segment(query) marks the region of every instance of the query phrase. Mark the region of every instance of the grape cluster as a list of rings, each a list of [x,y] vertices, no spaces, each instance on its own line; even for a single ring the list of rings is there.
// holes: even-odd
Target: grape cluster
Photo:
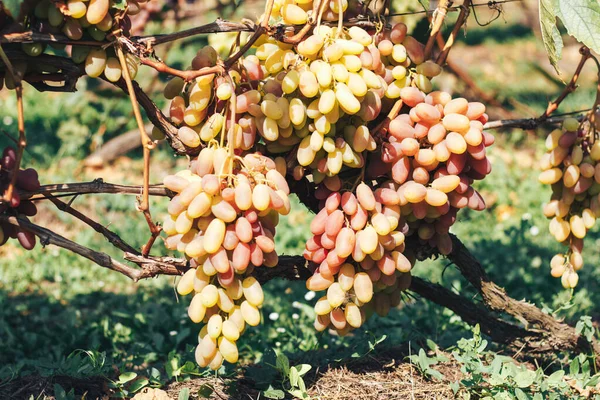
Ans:
[[[267,148],[271,153],[286,152],[296,147],[298,167],[294,171],[294,176],[301,176],[308,169],[317,183],[329,178],[325,184],[330,187],[340,186],[336,177],[343,168],[362,168],[365,163],[365,151],[374,151],[377,144],[367,124],[374,120],[399,97],[402,88],[415,84],[427,91],[431,90],[430,78],[440,73],[441,69],[437,64],[423,61],[423,45],[406,34],[406,26],[400,22],[390,30],[374,36],[358,26],[344,30],[321,26],[295,48],[287,49],[285,45],[268,41],[258,46],[256,56],[269,75],[281,80],[282,98],[286,98],[289,105],[289,118],[279,135],[267,138]],[[258,116],[257,126],[269,123],[269,117]]]
[[[313,275],[307,280],[307,289],[315,291],[327,290],[327,294],[318,300],[315,306],[317,316],[315,327],[319,330],[323,330],[330,326],[342,335],[354,328],[359,328],[373,311],[384,317],[391,307],[397,306],[400,302],[400,292],[410,285],[410,271],[414,263],[414,257],[408,258],[403,254],[405,247],[404,241],[408,226],[404,224],[400,226],[401,212],[399,204],[400,199],[396,191],[390,187],[393,183],[383,185],[374,192],[364,183],[360,183],[356,189],[356,196],[353,192],[332,193],[327,197],[325,205],[312,221],[310,226],[313,237],[308,240],[303,256],[313,263],[316,268]],[[363,306],[367,307],[365,312]]]
[[[146,1],[127,0],[127,6],[124,11],[118,9],[113,0],[69,0],[65,2],[56,2],[49,0],[41,0],[36,3],[27,21],[33,31],[42,33],[63,34],[72,40],[104,41],[106,36],[116,27],[116,17],[119,13],[119,28],[127,34],[131,25],[129,16],[138,14]],[[91,77],[98,77],[104,74],[105,78],[112,82],[116,82],[121,78],[122,70],[120,63],[112,48],[107,48],[74,45],[69,47],[69,54],[75,63],[84,65],[86,74]],[[22,50],[27,54],[34,57],[43,54],[47,48],[45,43],[21,43]],[[14,72],[22,78],[31,68],[36,69],[36,65],[28,65],[24,62],[13,62]],[[136,76],[138,68],[137,60],[131,54],[126,54],[126,63],[132,79]],[[13,77],[7,74],[5,78],[5,84],[7,88],[14,89]],[[51,44],[56,48],[63,49],[65,45]]]
[[[370,167],[366,170],[368,178],[380,180],[372,188],[364,182],[357,185],[355,192],[333,193],[317,190],[317,197],[322,199],[322,209],[312,222],[311,231],[314,236],[307,242],[304,257],[313,263],[314,274],[307,283],[307,289],[317,291],[327,290],[327,294],[316,303],[315,310],[318,316],[315,325],[319,330],[330,326],[342,334],[361,325],[369,313],[360,313],[363,305],[383,315],[400,300],[400,292],[410,285],[410,272],[416,258],[405,249],[405,237],[414,236],[422,243],[438,249],[441,254],[449,254],[453,247],[448,231],[455,221],[458,210],[467,207],[477,211],[485,209],[483,198],[471,185],[475,180],[482,179],[491,172],[491,165],[486,155],[486,147],[494,143],[494,137],[483,131],[483,124],[488,120],[482,103],[471,103],[462,98],[452,99],[449,94],[440,91],[426,94],[415,87],[407,87],[400,90],[400,98],[405,106],[400,114],[390,122],[387,137],[367,161]]]
[[[28,200],[21,200],[18,190],[14,190],[12,196],[10,203],[0,202],[0,213],[17,215],[24,218],[33,216],[37,213],[37,209],[34,203]],[[35,246],[36,242],[36,238],[34,234],[20,229],[14,225],[7,223],[2,223],[0,226],[0,246],[6,243],[9,238],[16,238],[19,242],[21,246],[27,250],[32,250]],[[15,149],[11,147],[6,147],[2,153],[0,176],[0,193],[4,193],[10,182],[15,171],[17,155]],[[37,172],[31,168],[26,169],[20,169],[17,171],[16,188],[28,191],[34,191],[40,188],[40,184]]]
[[[242,157],[229,155],[228,149],[216,146],[206,146],[191,164],[190,169],[166,177],[164,181],[165,186],[178,194],[170,201],[168,208],[169,216],[164,223],[163,229],[168,236],[165,240],[167,248],[179,250],[191,259],[193,268],[186,272],[177,286],[178,292],[183,295],[195,292],[187,312],[194,323],[206,322],[200,333],[195,357],[199,365],[218,369],[224,360],[234,364],[239,357],[236,342],[247,324],[254,327],[260,323],[259,307],[263,304],[264,296],[260,283],[251,275],[255,267],[275,267],[278,262],[274,239],[275,229],[280,214],[286,215],[290,209],[288,184],[277,167],[280,163],[256,153],[250,153]]]
[[[600,141],[594,141],[592,126],[586,122],[581,123],[572,117],[564,121],[562,128],[554,130],[547,136],[545,144],[547,152],[540,161],[542,171],[539,176],[540,183],[551,185],[552,191],[551,200],[543,206],[543,214],[550,219],[549,230],[556,240],[569,247],[565,252],[555,255],[550,262],[552,277],[561,278],[562,285],[566,288],[575,288],[579,279],[578,272],[584,265],[582,254],[586,232],[595,225],[596,218],[600,215]]]

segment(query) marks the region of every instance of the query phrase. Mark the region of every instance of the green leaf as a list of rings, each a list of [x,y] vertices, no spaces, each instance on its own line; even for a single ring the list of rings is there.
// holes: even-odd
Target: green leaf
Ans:
[[[534,371],[526,370],[526,369],[518,372],[515,377],[515,381],[516,385],[520,388],[526,388],[532,385],[535,379],[536,375]]]
[[[276,368],[280,370],[283,374],[287,376],[289,373],[290,368],[289,365],[289,359],[281,352],[277,352],[276,361]]]
[[[123,384],[132,380],[136,378],[137,377],[137,373],[133,372],[128,372],[121,374],[118,379],[119,383]]]
[[[580,365],[579,360],[578,358],[574,358],[571,362],[569,368],[569,374],[574,377],[575,376],[579,374],[580,370]]]
[[[430,368],[429,367],[426,371],[427,375],[431,376],[433,378],[440,380],[444,380],[444,375],[440,372],[434,369]]]
[[[438,347],[436,343],[430,339],[427,339],[426,342],[427,346],[430,350],[435,351],[437,348]]]
[[[284,399],[285,395],[285,394],[282,390],[276,389],[274,389],[271,385],[267,390],[263,392],[263,394],[266,398],[273,399]]]
[[[298,372],[300,376],[304,376],[307,372],[311,370],[311,365],[307,364],[302,364],[298,366],[297,365]]]
[[[450,387],[455,395],[456,395],[458,391],[460,388],[460,383],[457,381],[450,383]]]
[[[54,384],[54,395],[57,400],[65,400],[66,398],[66,393],[62,386],[58,384]]]
[[[539,12],[540,24],[543,42],[551,64],[555,69],[557,73],[560,73],[558,66],[558,62],[562,56],[563,41],[559,31],[556,25],[556,14],[553,2],[555,0],[539,0]]]
[[[302,377],[299,377],[298,380],[298,387],[301,391],[306,392],[306,386],[304,381]]]
[[[304,399],[305,397],[305,393],[298,389],[293,389],[288,391],[290,394],[296,398]]]
[[[22,0],[3,0],[1,1],[4,7],[16,21],[19,16]]]
[[[594,376],[584,383],[583,387],[585,388],[588,387],[592,387],[597,385],[600,380],[600,375],[594,375]]]
[[[554,0],[554,6],[556,11],[556,15],[560,18],[568,32],[571,35],[594,51],[600,53],[600,1],[596,0]]]
[[[187,387],[180,390],[178,396],[178,400],[189,400],[190,392],[189,387],[188,389]]]
[[[515,391],[516,398],[519,400],[529,400],[529,398],[526,393],[522,390],[518,388],[516,388]]]
[[[292,366],[290,369],[289,377],[290,383],[293,386],[291,387],[296,387],[298,383],[299,374],[297,369],[295,368],[297,367]]]
[[[128,391],[134,393],[138,391],[144,387],[148,385],[149,382],[148,379],[143,378],[145,379],[140,379],[133,382],[132,383],[129,387],[128,385]]]
[[[562,370],[558,370],[549,376],[547,380],[549,385],[554,386],[558,385],[562,380],[565,374],[566,373]]]

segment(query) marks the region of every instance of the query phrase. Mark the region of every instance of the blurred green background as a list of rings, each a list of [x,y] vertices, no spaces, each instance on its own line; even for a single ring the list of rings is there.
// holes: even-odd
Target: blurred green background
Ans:
[[[114,379],[121,372],[134,371],[160,382],[206,373],[187,366],[179,377],[176,370],[192,359],[198,328],[187,318],[186,309],[189,300],[176,297],[173,277],[161,277],[136,283],[53,246],[26,253],[12,241],[0,248],[0,382],[5,383],[31,375],[83,377],[101,375]],[[595,321],[600,311],[598,229],[594,229],[586,239],[585,266],[573,298],[549,273],[549,260],[560,247],[549,234],[541,208],[551,191],[537,182],[538,169],[536,163],[543,151],[543,140],[550,127],[534,131],[498,131],[490,155],[494,172],[477,185],[489,206],[485,212],[462,211],[452,231],[467,244],[492,278],[516,299],[525,298],[539,306],[556,309],[569,300],[572,304],[558,315],[573,323],[582,315],[591,315]],[[274,280],[265,285],[266,301],[262,311],[264,321],[259,327],[247,330],[239,342],[242,364],[260,363],[267,350],[280,349],[293,360],[318,365],[349,359],[369,351],[368,343],[385,337],[378,347],[384,349],[410,343],[419,348],[427,338],[446,348],[469,333],[469,327],[450,311],[410,295],[385,318],[373,317],[362,330],[343,338],[314,332],[312,302],[303,283]],[[29,86],[25,88],[26,129],[29,141],[24,163],[39,170],[41,183],[75,182],[102,178],[109,183],[141,184],[141,150],[133,151],[100,168],[85,168],[83,160],[106,141],[136,127],[127,96],[99,80],[81,79],[76,93],[39,93]],[[562,89],[579,60],[577,43],[567,40],[559,78],[548,64],[538,33],[535,2],[504,4],[502,15],[481,6],[450,55],[450,60],[470,75],[481,89],[498,104],[490,109],[491,118],[536,117]],[[142,215],[135,210],[135,197],[117,195],[88,195],[78,197],[72,205],[115,231],[133,245],[139,247],[148,239],[147,227]],[[45,202],[33,221],[82,244],[115,256],[121,256],[103,237]],[[277,249],[280,254],[300,254],[309,233],[310,214],[295,200],[292,214],[282,218],[277,234]],[[414,273],[469,297],[476,295],[445,259],[418,263]],[[580,88],[561,105],[558,113],[590,108],[595,95],[594,72],[591,62],[582,73]],[[183,69],[198,49],[207,43],[206,38],[196,37],[160,49],[158,53],[170,64]],[[0,91],[0,143],[4,147],[17,134],[14,92]],[[186,160],[174,157],[164,143],[152,153],[152,182],[161,182],[164,176],[186,167]],[[168,32],[216,19],[210,10],[195,18],[173,17],[147,24],[145,33]],[[479,95],[448,71],[434,83],[440,88],[476,101]],[[141,66],[138,81],[162,107],[160,89],[167,78]],[[261,6],[254,2],[242,7],[224,9],[227,19],[256,18]],[[167,199],[155,198],[151,202],[154,219],[164,218]],[[417,18],[408,18],[417,35],[426,36],[428,26]],[[152,251],[157,254],[168,254],[159,241]],[[236,366],[225,367],[223,374],[237,374]]]

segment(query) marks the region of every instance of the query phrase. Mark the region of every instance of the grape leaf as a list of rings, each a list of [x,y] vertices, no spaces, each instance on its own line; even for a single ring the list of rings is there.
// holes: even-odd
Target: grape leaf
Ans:
[[[594,51],[600,53],[600,1],[596,0],[554,0],[554,4],[556,15],[560,18],[568,32],[571,35]]]
[[[2,0],[1,2],[4,8],[9,11],[10,14],[16,21],[18,17],[19,17],[22,0]]]
[[[540,20],[540,24],[543,42],[551,64],[555,68],[556,72],[560,74],[558,66],[558,62],[561,58],[562,54],[563,43],[562,38],[556,24],[556,12],[554,7],[553,0],[539,0]]]

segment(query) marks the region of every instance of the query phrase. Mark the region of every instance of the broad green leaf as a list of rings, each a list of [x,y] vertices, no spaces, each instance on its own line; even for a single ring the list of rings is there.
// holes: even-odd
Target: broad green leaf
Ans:
[[[557,73],[560,73],[558,66],[558,62],[562,56],[563,41],[559,31],[556,25],[556,13],[554,7],[553,0],[539,0],[539,12],[540,24],[543,42],[551,64],[555,69]]]
[[[450,383],[450,387],[455,395],[456,395],[460,387],[460,385],[458,381],[457,381]]]
[[[532,385],[535,379],[536,375],[534,371],[526,370],[526,369],[518,372],[515,377],[515,382],[518,387],[522,388],[526,388]]]
[[[266,398],[273,399],[282,399],[285,397],[285,393],[281,390],[277,389],[274,389],[271,385],[267,390],[263,392],[263,394]]]
[[[569,374],[574,377],[575,376],[579,374],[580,370],[580,365],[579,360],[578,358],[574,358],[571,362],[569,366]]]
[[[143,378],[145,379],[140,379],[133,382],[132,383],[129,387],[128,385],[128,391],[131,391],[129,392],[134,393],[138,391],[144,387],[148,385],[149,382],[148,379]]]
[[[440,372],[434,369],[430,368],[428,368],[426,372],[430,377],[440,380],[444,380],[444,375]]]
[[[568,32],[571,35],[594,51],[600,54],[600,1],[596,0],[554,0],[554,4],[556,15],[560,18]]]
[[[137,377],[137,373],[133,372],[127,372],[122,374],[121,374],[118,379],[121,384],[128,382],[132,380]]]
[[[548,383],[553,386],[558,385],[562,380],[565,374],[566,373],[562,370],[559,370],[555,372],[548,377]]]
[[[22,0],[3,0],[1,1],[5,9],[9,11],[11,16],[16,20],[19,17]]]
[[[298,389],[293,389],[288,391],[291,395],[297,398],[302,399],[306,398],[305,393],[302,391]]]

